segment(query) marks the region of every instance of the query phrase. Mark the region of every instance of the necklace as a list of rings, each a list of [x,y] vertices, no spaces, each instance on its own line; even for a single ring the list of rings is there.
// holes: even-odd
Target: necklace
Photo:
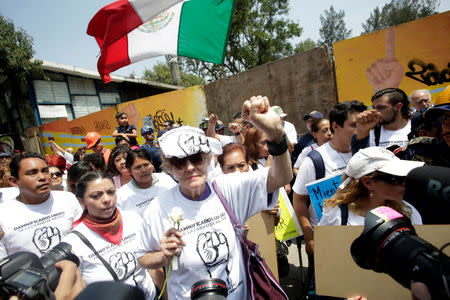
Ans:
[[[344,162],[344,163],[346,167],[348,163],[348,159],[347,161],[336,148],[330,141],[329,143],[330,147],[335,151],[343,162]]]

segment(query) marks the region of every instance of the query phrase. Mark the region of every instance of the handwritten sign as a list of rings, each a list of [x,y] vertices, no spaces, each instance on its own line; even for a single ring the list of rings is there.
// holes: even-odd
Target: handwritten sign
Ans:
[[[297,237],[303,235],[300,226],[293,208],[287,195],[283,187],[279,189],[278,200],[281,209],[280,220],[275,229],[275,235],[278,240],[283,241],[292,239]]]
[[[332,197],[342,182],[342,172],[340,174],[320,179],[312,182],[306,185],[307,190],[310,197],[311,202],[317,215],[319,222],[322,216],[323,205],[323,201]]]

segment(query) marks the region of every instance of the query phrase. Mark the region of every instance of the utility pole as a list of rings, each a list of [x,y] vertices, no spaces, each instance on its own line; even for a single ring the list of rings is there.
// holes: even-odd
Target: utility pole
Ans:
[[[179,67],[177,59],[177,57],[172,55],[166,55],[166,60],[169,62],[171,73],[173,84],[176,85],[180,86],[182,85]]]

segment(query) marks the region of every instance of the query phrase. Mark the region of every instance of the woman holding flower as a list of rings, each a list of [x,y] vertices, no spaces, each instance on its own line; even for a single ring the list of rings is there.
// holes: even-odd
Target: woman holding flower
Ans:
[[[176,178],[180,184],[155,198],[145,211],[143,231],[137,252],[141,266],[148,268],[171,267],[172,257],[176,256],[179,265],[168,275],[167,286],[169,299],[189,299],[191,287],[197,281],[209,278],[218,278],[225,281],[229,292],[228,299],[247,299],[248,295],[242,250],[228,215],[216,193],[211,181],[208,177],[208,168],[212,155],[221,154],[221,146],[219,141],[206,137],[200,129],[185,126],[168,131],[159,140],[164,169]],[[270,151],[274,158],[270,167],[247,173],[237,173],[216,177],[215,181],[218,188],[224,195],[242,225],[248,218],[262,210],[272,209],[277,202],[267,198],[267,193],[272,193],[292,180],[292,173],[289,155],[287,151],[288,145],[279,116],[270,108],[267,97],[258,96],[246,101],[243,105],[242,115],[266,135]],[[176,207],[180,208],[178,217],[170,213]]]

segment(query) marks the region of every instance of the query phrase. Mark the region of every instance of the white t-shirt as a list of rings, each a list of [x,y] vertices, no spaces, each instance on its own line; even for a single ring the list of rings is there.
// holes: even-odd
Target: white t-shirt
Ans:
[[[237,143],[237,140],[235,136],[219,135],[218,134],[221,145],[223,147],[228,144],[233,143]]]
[[[15,187],[7,187],[3,188],[0,188],[0,203],[1,203],[7,200],[15,199],[19,194],[20,193],[19,188]]]
[[[0,224],[5,234],[0,243],[0,258],[8,256],[19,251],[26,251],[41,256],[58,244],[61,240],[70,230],[73,222],[81,216],[82,210],[81,206],[72,193],[61,191],[51,191],[50,196],[46,201],[40,204],[32,205],[25,204],[17,200],[9,200],[0,204]]]
[[[332,175],[336,175],[344,171],[352,155],[351,152],[343,153],[338,152],[332,148],[328,142],[316,149],[321,155],[323,159],[325,167],[325,177],[328,177]],[[316,180],[316,175],[314,165],[310,157],[306,157],[300,167],[294,184],[292,188],[294,192],[300,195],[308,195],[306,184]],[[311,226],[312,224],[313,228],[318,222],[318,218],[312,204],[309,208]]]
[[[139,188],[133,180],[128,183],[117,190],[117,206],[121,211],[125,211],[129,210],[137,212],[141,217],[149,204],[155,197],[164,192],[170,189],[176,185],[176,183],[171,177],[164,173],[153,173],[152,177],[153,181],[152,186],[146,189]]]
[[[143,222],[142,218],[134,212],[130,211],[121,211],[123,226],[123,233],[120,245],[116,245],[107,241],[101,236],[87,227],[84,223],[78,224],[74,229],[84,235],[90,242],[97,251],[101,257],[107,261],[116,273],[119,280],[134,287],[136,282],[146,295],[146,299],[153,300],[156,295],[156,290],[153,282],[148,272],[139,266],[135,252],[134,254]],[[87,284],[100,281],[109,281],[114,280],[112,276],[100,260],[90,249],[76,234],[69,234],[64,237],[63,241],[72,245],[72,253],[78,257],[80,261],[79,267],[82,277]]]
[[[402,147],[407,146],[409,141],[408,136],[411,130],[411,120],[409,120],[405,127],[399,130],[387,130],[381,125],[380,135],[379,146],[385,148],[387,148],[392,145],[398,145]],[[370,132],[370,146],[376,146],[375,141],[375,136],[373,128]]]
[[[303,161],[311,151],[319,147],[318,146],[316,143],[314,143],[310,145],[305,147],[300,154],[297,159],[294,165],[294,169],[295,168],[299,169],[300,166]]]
[[[322,214],[322,218],[318,224],[318,226],[334,225],[341,225],[341,214],[340,209],[337,205],[336,207],[324,207]],[[350,210],[348,210],[348,218],[347,225],[364,225],[365,217],[359,215],[354,213]],[[414,206],[405,201],[402,201],[412,210],[411,221],[413,225],[422,225],[422,219],[419,213]]]
[[[287,121],[283,121],[283,125],[284,131],[289,140],[292,144],[297,144],[298,139],[297,138],[297,133],[294,125],[291,123]]]
[[[228,287],[229,294],[227,299],[232,300],[247,299],[247,285],[241,246],[233,228],[231,221],[220,200],[214,192],[211,182],[207,181],[212,193],[205,199],[198,201],[189,200],[181,194],[178,186],[159,196],[151,202],[144,214],[144,232],[136,253],[139,257],[150,251],[160,251],[160,241],[166,231],[175,225],[167,216],[174,207],[180,207],[185,215],[179,226],[186,246],[182,249],[177,270],[172,270],[168,279],[167,285],[169,299],[190,299],[190,288],[196,282],[209,277],[223,279]],[[252,172],[228,174],[216,177],[216,182],[241,224],[245,223],[248,218],[262,210],[274,208],[275,201],[267,202],[267,194],[266,185],[269,168],[265,168]]]

